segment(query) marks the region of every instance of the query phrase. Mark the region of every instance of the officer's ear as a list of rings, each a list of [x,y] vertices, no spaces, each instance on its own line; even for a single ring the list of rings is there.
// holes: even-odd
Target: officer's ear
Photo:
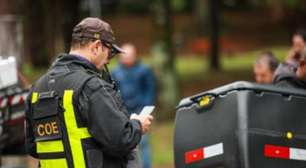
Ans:
[[[93,55],[97,55],[99,51],[99,46],[100,48],[102,44],[100,40],[96,40],[92,42],[91,45],[91,51],[95,54]]]
[[[102,52],[104,52],[105,48],[105,47],[101,40],[97,40],[97,48],[101,47]]]

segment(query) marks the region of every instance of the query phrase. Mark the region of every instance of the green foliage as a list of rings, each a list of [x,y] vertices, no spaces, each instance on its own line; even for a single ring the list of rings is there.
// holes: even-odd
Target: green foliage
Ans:
[[[121,11],[125,11],[125,12],[138,14],[143,13],[148,13],[150,8],[151,2],[150,0],[125,0],[120,2]]]
[[[299,8],[300,4],[301,6],[302,0],[286,0],[285,3],[289,8],[294,9]]]
[[[122,11],[124,12],[138,14],[145,13],[149,13],[151,8],[154,1],[146,0],[124,0],[119,2],[121,3],[119,4],[121,13]],[[193,0],[171,0],[171,2],[172,10],[175,12],[180,12],[191,11],[193,6]],[[109,11],[110,13],[113,11]]]
[[[173,6],[173,11],[178,11],[179,12],[184,10],[188,1],[189,2],[191,1],[179,0],[172,0],[171,2],[172,8]]]
[[[23,63],[21,70],[22,72],[29,81],[32,82],[36,81],[39,77],[47,71],[47,67],[41,68],[36,68],[31,65],[32,64],[25,63],[24,65]]]

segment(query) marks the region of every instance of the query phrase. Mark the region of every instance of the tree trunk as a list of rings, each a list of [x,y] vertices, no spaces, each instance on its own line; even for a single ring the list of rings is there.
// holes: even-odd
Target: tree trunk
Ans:
[[[21,65],[22,57],[21,58],[22,50],[22,26],[20,18],[17,11],[16,6],[17,4],[15,0],[1,0],[0,3],[0,55],[3,59],[9,56],[13,56],[16,57],[18,64]]]
[[[160,89],[159,99],[162,108],[166,111],[172,110],[177,103],[178,95],[178,86],[177,77],[175,69],[175,56],[173,47],[172,36],[173,32],[172,21],[172,16],[170,0],[156,0],[153,5],[154,5],[153,11],[154,17],[153,16],[154,22],[155,30],[158,30],[155,44],[153,48],[153,55],[155,63],[155,68],[158,81],[160,85],[159,91]],[[162,117],[170,116],[168,114],[163,115]]]
[[[203,38],[208,35],[209,31],[208,29],[209,25],[209,6],[208,1],[210,0],[196,0],[194,4],[194,16],[197,34],[197,36],[199,36]]]
[[[64,38],[64,43],[66,52],[68,52],[70,48],[71,39],[72,31],[75,25],[79,22],[81,17],[80,6],[81,0],[64,0],[66,1],[62,1],[62,8],[63,12],[62,14],[63,22],[62,27]]]
[[[44,12],[44,7],[43,3],[45,3],[45,1],[35,0],[28,0],[25,4],[25,18],[24,22],[25,28],[25,33],[24,33],[26,41],[25,40],[25,45],[26,53],[29,57],[31,62],[35,66],[41,67],[42,66],[47,66],[49,63],[49,57],[46,42],[47,37],[46,36],[46,32],[44,28],[44,21],[45,17]],[[48,11],[50,10],[49,8]]]
[[[56,57],[59,52],[64,52],[64,46],[67,52],[70,45],[71,35],[72,29],[76,21],[74,16],[77,14],[70,14],[73,13],[77,13],[78,9],[74,9],[74,5],[79,1],[70,2],[69,11],[67,1],[54,0],[52,1],[28,0],[25,4],[25,17],[24,21],[25,25],[25,36],[27,40],[25,43],[26,55],[30,56],[30,60],[34,66],[43,67],[48,66],[52,60]]]
[[[220,70],[219,55],[219,35],[220,29],[219,20],[219,16],[220,0],[209,0],[210,10],[210,14],[211,20],[210,18],[211,24],[211,39],[210,56],[211,60],[210,61],[210,65],[212,70]]]

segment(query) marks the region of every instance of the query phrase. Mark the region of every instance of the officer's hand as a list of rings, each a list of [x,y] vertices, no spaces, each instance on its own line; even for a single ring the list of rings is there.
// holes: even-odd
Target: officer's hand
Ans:
[[[147,131],[148,133],[148,131],[150,127],[152,119],[153,121],[153,116],[151,115],[142,115],[132,114],[130,118],[130,119],[134,119],[139,120],[142,126],[142,132],[144,135]]]

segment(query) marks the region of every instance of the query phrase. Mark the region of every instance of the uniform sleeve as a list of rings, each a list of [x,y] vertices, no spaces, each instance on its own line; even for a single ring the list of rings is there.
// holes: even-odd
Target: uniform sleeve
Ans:
[[[33,130],[32,125],[32,114],[33,116],[31,109],[31,99],[32,95],[30,91],[26,99],[25,106],[25,117],[26,115],[25,122],[25,127],[26,141],[26,145],[25,143],[27,153],[36,158],[38,158],[36,151],[35,139]]]
[[[139,120],[130,120],[123,105],[120,97],[117,92],[113,90],[112,85],[101,80],[93,79],[85,86],[82,97],[88,97],[82,99],[86,102],[81,102],[83,109],[87,109],[84,115],[87,121],[89,131],[92,135],[95,140],[101,145],[102,151],[106,154],[117,157],[122,157],[128,155],[129,152],[135,148],[140,141],[142,133],[141,132],[141,126]]]

